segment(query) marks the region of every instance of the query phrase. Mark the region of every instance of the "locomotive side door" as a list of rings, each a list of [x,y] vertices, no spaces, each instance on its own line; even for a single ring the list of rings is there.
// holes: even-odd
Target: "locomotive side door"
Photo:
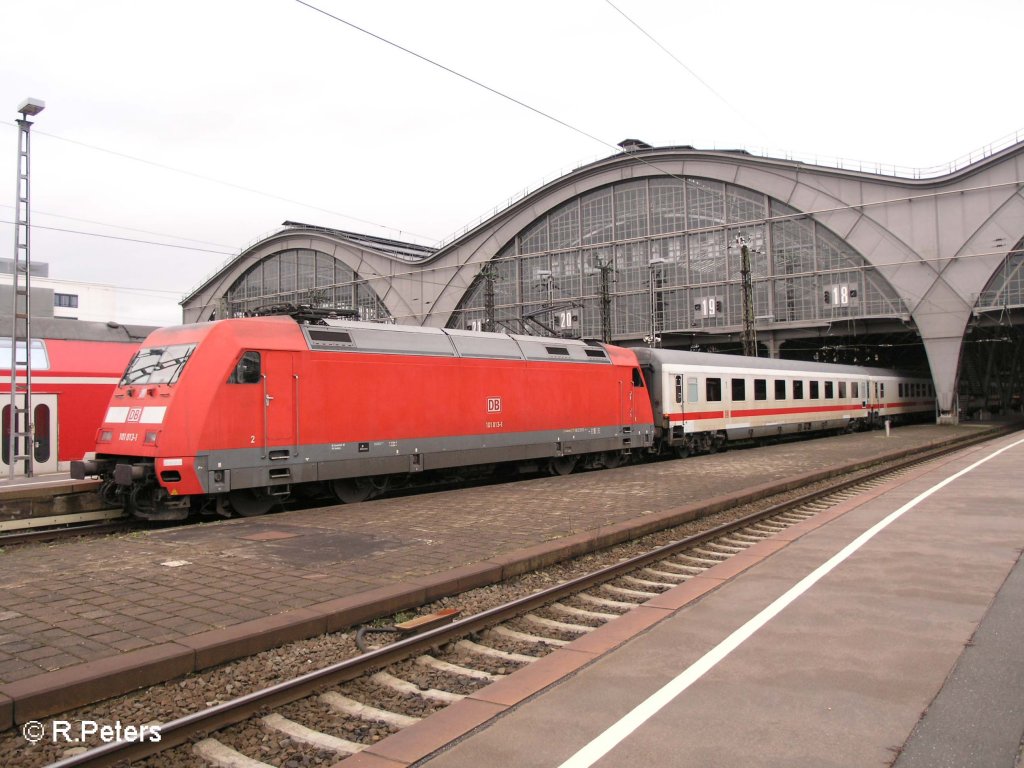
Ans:
[[[263,368],[262,372],[263,396],[264,448],[271,453],[271,458],[285,458],[291,453],[290,448],[296,444],[296,416],[297,402],[296,398],[297,380],[293,375],[292,356],[290,352],[268,351],[263,353]],[[289,448],[288,454],[284,455],[278,453],[282,445]]]

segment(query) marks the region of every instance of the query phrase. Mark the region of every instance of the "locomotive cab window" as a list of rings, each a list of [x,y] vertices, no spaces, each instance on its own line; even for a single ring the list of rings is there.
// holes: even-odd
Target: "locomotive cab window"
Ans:
[[[261,380],[261,357],[259,352],[253,351],[247,351],[242,355],[229,378],[227,383],[232,384],[248,384],[259,383]]]
[[[172,384],[177,381],[197,344],[193,343],[141,349],[137,352],[120,381],[118,386],[165,384]]]
[[[640,388],[644,388],[645,386],[643,377],[639,368],[632,368],[632,383],[634,387]]]

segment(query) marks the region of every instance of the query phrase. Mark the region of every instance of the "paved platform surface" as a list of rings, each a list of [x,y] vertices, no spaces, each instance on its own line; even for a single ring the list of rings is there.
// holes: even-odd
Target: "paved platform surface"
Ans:
[[[524,701],[444,753],[426,761],[429,768],[508,765],[524,768],[775,766],[817,768],[857,766],[1015,768],[1024,732],[1024,567],[1020,556],[1024,545],[1024,442],[1018,434],[939,460],[863,498],[846,503],[779,536],[790,540],[773,553],[752,553],[738,571],[732,559],[634,611],[665,609],[667,614],[610,653],[597,656],[574,675]],[[415,751],[405,730],[343,765],[402,766]],[[572,667],[613,623],[545,658],[550,667]],[[939,483],[1000,449],[1007,449],[941,488]],[[501,700],[487,687],[477,694],[478,705]],[[698,579],[720,581],[693,600]]]
[[[766,485],[783,484],[789,479],[826,473],[885,454],[908,452],[994,426],[990,425],[918,426],[825,438],[597,472],[399,498],[57,544],[14,548],[0,554],[0,728],[211,666],[288,641],[339,629],[370,618],[365,605],[389,598],[389,612],[524,571],[564,554],[619,540],[636,528],[685,518],[710,499],[729,507]]]

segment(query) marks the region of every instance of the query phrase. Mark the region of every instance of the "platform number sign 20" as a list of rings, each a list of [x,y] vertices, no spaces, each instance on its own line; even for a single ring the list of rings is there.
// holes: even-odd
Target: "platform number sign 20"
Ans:
[[[500,397],[487,397],[487,413],[491,414],[494,413],[500,413],[502,409],[502,402]]]

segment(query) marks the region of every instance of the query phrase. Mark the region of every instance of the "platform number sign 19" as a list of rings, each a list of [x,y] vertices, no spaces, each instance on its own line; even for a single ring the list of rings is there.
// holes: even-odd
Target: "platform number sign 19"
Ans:
[[[696,319],[715,318],[722,314],[723,306],[722,298],[718,296],[711,296],[701,298],[700,302],[694,304],[694,315]]]

